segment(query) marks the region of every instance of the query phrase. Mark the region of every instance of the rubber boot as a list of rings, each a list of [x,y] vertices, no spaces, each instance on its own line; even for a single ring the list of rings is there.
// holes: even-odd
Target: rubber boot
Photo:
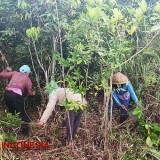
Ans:
[[[128,115],[121,115],[120,118],[120,123],[123,123],[128,117]]]
[[[25,136],[28,136],[29,134],[29,128],[28,124],[22,124],[21,127],[22,134]]]

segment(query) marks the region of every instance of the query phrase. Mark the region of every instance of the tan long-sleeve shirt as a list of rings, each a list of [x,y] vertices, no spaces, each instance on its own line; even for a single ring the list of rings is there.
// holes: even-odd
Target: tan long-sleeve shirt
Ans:
[[[55,110],[56,103],[58,105],[62,103],[67,99],[68,100],[73,100],[77,102],[81,103],[85,105],[87,104],[86,100],[83,98],[81,94],[77,93],[73,93],[73,92],[68,89],[70,88],[59,88],[57,89],[52,91],[50,95],[49,96],[49,101],[47,105],[46,109],[43,114],[40,120],[40,122],[46,123],[48,119],[51,115],[53,111],[54,110]]]

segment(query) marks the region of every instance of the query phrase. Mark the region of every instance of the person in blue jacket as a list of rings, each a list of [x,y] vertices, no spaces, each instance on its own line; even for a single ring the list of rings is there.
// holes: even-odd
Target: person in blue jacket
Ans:
[[[122,123],[127,119],[129,115],[128,114],[128,107],[130,103],[131,100],[133,100],[137,106],[139,103],[138,99],[134,91],[133,87],[131,83],[125,75],[119,72],[118,72],[114,74],[112,78],[112,85],[113,91],[112,95],[113,99],[112,111],[117,107],[121,108],[120,109],[120,123]]]

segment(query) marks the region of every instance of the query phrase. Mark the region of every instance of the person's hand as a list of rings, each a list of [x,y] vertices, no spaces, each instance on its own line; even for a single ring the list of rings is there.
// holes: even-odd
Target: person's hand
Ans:
[[[12,68],[11,67],[7,67],[6,70],[8,71],[12,71]]]
[[[44,126],[44,123],[40,121],[37,123],[37,126],[42,127],[40,126]]]
[[[139,102],[137,105],[136,103],[136,107],[140,107],[140,106]]]
[[[140,107],[141,108],[142,107],[140,103],[136,103],[133,107],[134,108]]]
[[[126,110],[125,104],[124,106],[123,104],[121,105],[122,109],[125,109]]]
[[[36,92],[34,91],[32,91],[32,96],[35,96],[36,94]]]

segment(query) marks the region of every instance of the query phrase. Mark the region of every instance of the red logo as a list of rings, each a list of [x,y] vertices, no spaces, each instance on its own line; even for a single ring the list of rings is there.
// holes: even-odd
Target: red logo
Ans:
[[[2,142],[2,148],[11,148],[24,149],[22,148],[27,149],[50,149],[50,146],[48,142],[30,142],[24,141],[21,141],[17,142]]]

